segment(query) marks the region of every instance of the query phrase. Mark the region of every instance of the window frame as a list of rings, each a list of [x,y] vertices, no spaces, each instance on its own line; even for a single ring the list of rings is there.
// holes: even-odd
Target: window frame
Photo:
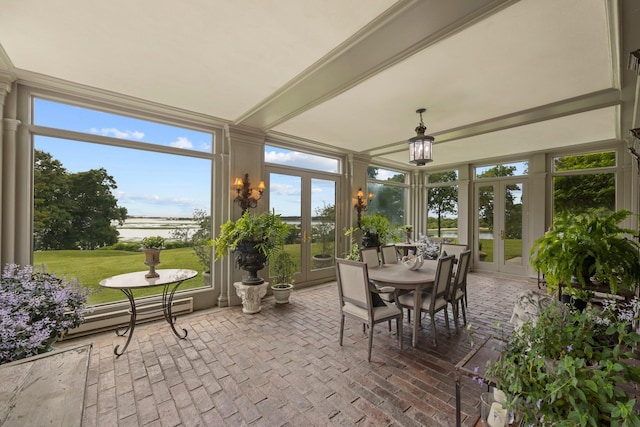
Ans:
[[[224,124],[212,122],[210,118],[196,115],[180,110],[140,101],[93,93],[82,95],[22,84],[18,88],[18,115],[27,119],[22,121],[25,130],[30,152],[29,159],[24,159],[28,167],[20,172],[29,184],[29,193],[23,196],[28,204],[31,217],[28,223],[29,236],[22,236],[29,240],[29,262],[33,264],[33,191],[34,187],[33,174],[34,169],[33,158],[36,136],[42,136],[96,144],[204,159],[211,162],[211,170],[209,180],[211,193],[209,211],[213,215],[216,169],[220,160],[215,147],[223,142]],[[179,148],[138,141],[48,127],[34,124],[34,110],[36,98],[152,122],[211,134],[211,144],[212,148],[210,152]],[[191,311],[207,308],[217,307],[217,297],[220,293],[220,285],[216,286],[212,281],[210,285],[179,291],[179,299],[192,298]],[[129,309],[129,301],[125,300],[93,305],[94,311],[91,317],[97,317]],[[93,332],[104,327],[98,322],[92,325],[89,320],[79,331],[71,331],[70,334],[77,333],[83,334]],[[147,297],[136,298],[136,301],[151,302],[161,302],[161,294]]]

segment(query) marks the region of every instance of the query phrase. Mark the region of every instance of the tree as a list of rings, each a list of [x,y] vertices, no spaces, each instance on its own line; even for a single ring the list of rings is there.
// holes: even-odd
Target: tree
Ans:
[[[388,185],[377,183],[368,183],[367,192],[374,193],[374,198],[369,203],[369,211],[386,216],[393,224],[398,225],[403,224],[405,215],[404,206],[404,201],[405,191],[404,187],[393,185]],[[405,183],[405,173],[398,173],[386,179],[387,182]],[[376,178],[378,172],[378,168],[368,167],[367,173],[369,178]]]
[[[605,208],[611,211],[615,210],[615,174],[607,172],[608,173],[589,173],[574,175],[558,176],[554,177],[554,215],[564,212],[575,214],[587,211],[591,208]],[[596,168],[615,166],[615,152],[609,151],[582,155],[565,156],[556,158],[554,163],[556,171],[586,170]]]
[[[457,211],[457,202],[458,188],[454,185],[448,185],[446,186],[429,188],[427,203],[428,211],[435,213],[437,224],[437,236],[441,238],[442,220],[443,215],[448,213],[455,214]],[[429,177],[430,182],[449,182],[457,180],[456,171],[452,171],[430,174]]]
[[[485,227],[492,231],[494,227],[494,201],[495,197],[492,186],[480,186],[479,191],[479,203],[478,210],[480,226]],[[488,178],[513,176],[517,166],[511,166],[497,165],[478,175],[478,178]],[[515,201],[514,192],[520,190],[516,184],[510,184],[506,186],[505,205],[505,212],[510,212],[513,210]],[[506,228],[511,230],[518,227],[510,227],[508,222],[516,220],[516,216],[511,216],[511,220],[506,218]]]
[[[39,150],[35,150],[34,161],[34,246],[35,250],[65,247],[65,239],[71,228],[72,218],[69,191],[68,172],[58,160],[53,159],[50,154]]]
[[[113,223],[123,224],[127,215],[126,208],[117,206],[117,200],[111,191],[118,188],[113,177],[103,168],[70,174],[59,161],[53,159],[49,153],[35,150],[34,197],[34,223],[35,245],[37,249],[92,249],[117,243],[119,233]]]

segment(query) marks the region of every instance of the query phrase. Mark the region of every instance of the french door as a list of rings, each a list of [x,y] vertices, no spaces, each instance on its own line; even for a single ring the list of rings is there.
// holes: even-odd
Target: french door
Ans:
[[[336,225],[336,204],[339,178],[333,175],[312,171],[301,171],[269,166],[269,198],[270,208],[288,224],[292,230],[285,248],[292,253],[298,266],[296,277],[297,282],[313,281],[333,277],[335,273]]]
[[[527,273],[528,255],[526,248],[527,243],[526,226],[526,184],[523,179],[502,179],[489,181],[482,180],[475,183],[475,201],[476,211],[474,228],[476,245],[474,252],[476,269],[501,272],[523,275]]]

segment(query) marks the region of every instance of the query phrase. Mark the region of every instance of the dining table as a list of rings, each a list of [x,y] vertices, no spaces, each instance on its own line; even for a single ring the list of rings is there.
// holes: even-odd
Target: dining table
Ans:
[[[412,346],[416,348],[418,332],[420,324],[422,293],[423,290],[432,288],[434,284],[438,260],[425,260],[419,269],[412,270],[400,262],[387,264],[382,264],[377,267],[368,267],[368,277],[380,286],[391,286],[398,290],[403,290],[414,291],[414,302]]]

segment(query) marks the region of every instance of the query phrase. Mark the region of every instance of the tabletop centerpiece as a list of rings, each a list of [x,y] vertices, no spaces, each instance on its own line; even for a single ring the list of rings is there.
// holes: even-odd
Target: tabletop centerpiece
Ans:
[[[145,278],[156,278],[160,275],[155,271],[155,267],[160,264],[160,252],[164,247],[165,238],[158,236],[150,236],[142,239],[141,244],[141,249],[139,249],[145,253],[145,265],[149,266],[149,272],[145,274]]]

